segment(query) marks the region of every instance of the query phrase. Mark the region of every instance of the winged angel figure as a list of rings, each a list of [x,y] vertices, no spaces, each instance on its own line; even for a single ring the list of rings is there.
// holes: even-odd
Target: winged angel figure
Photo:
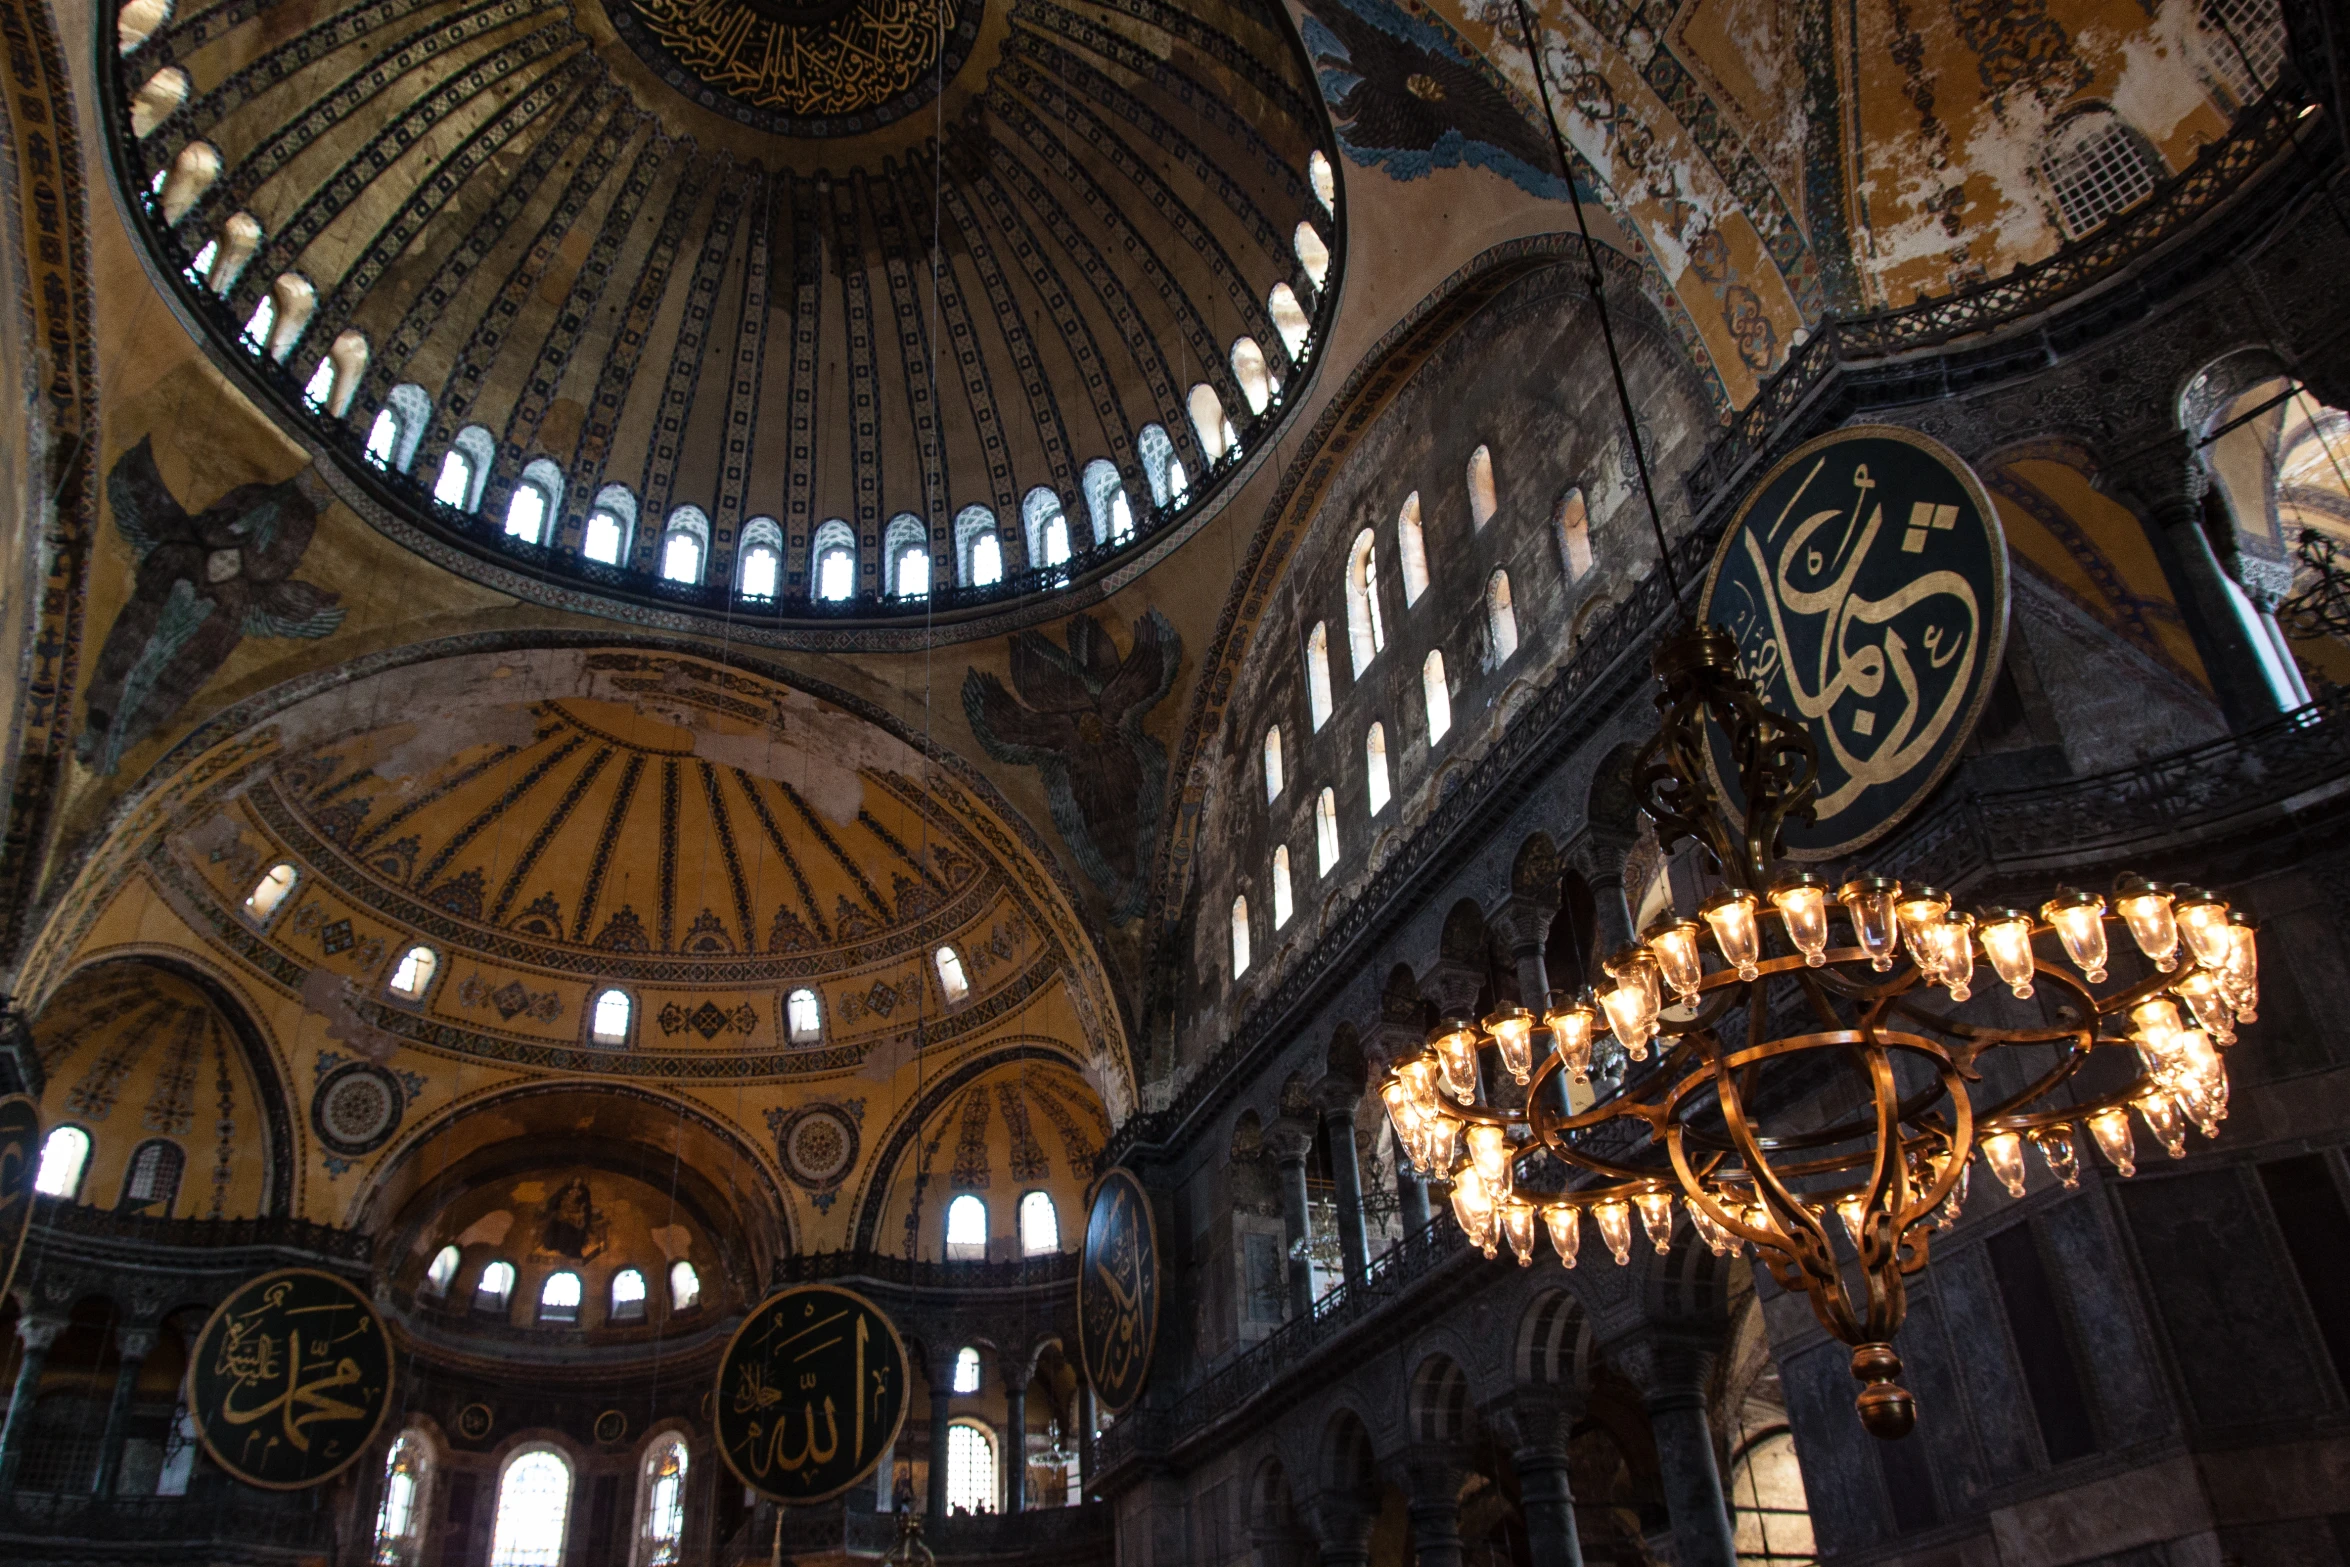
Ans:
[[[168,720],[213,676],[245,636],[322,638],[337,628],[347,614],[336,593],[290,578],[313,539],[317,509],[295,481],[240,485],[192,517],[166,488],[146,438],[119,459],[108,479],[108,498],[115,526],[138,560],[132,594],[117,615],[99,655],[87,698],[87,721],[76,747],[83,764],[111,775],[128,749]]]
[[[1149,838],[1163,804],[1167,769],[1165,748],[1142,729],[1145,717],[1171,690],[1180,660],[1180,638],[1170,623],[1154,609],[1135,622],[1132,646],[1121,659],[1108,632],[1090,616],[1077,615],[1068,626],[1066,651],[1037,631],[1016,634],[1010,645],[1011,692],[993,675],[969,669],[963,688],[963,707],[981,744],[999,761],[1037,767],[1043,775],[1052,820],[1081,867],[1113,899],[1112,918],[1124,919],[1141,911]]]

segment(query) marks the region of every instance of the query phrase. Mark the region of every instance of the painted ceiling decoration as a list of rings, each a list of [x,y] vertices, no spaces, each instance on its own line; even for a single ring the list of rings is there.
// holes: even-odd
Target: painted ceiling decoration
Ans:
[[[707,107],[720,107],[702,87],[724,94],[724,111],[748,124],[796,135],[855,135],[893,122],[934,100],[939,84],[959,71],[978,36],[985,0],[617,0],[606,9],[614,28],[663,77]]]

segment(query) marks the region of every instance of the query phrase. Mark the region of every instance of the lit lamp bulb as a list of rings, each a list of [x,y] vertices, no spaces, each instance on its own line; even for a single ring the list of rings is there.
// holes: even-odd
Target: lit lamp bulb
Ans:
[[[1884,877],[1866,876],[1847,881],[1836,894],[1848,914],[1857,944],[1868,954],[1873,969],[1881,973],[1892,969],[1898,937],[1895,908],[1901,890],[1898,882]]]
[[[1803,873],[1781,881],[1770,890],[1770,900],[1781,916],[1790,942],[1804,956],[1807,966],[1823,967],[1828,939],[1828,895],[1824,882],[1813,874]]]
[[[1513,1198],[1501,1209],[1501,1224],[1510,1246],[1521,1266],[1531,1265],[1536,1238],[1536,1208],[1521,1199]]]
[[[1954,1002],[1963,1002],[1971,996],[1970,980],[1975,965],[1973,916],[1952,912],[1929,932],[1936,949],[1938,976]]]
[[[1980,1148],[1993,1173],[2013,1197],[2020,1199],[2026,1195],[2026,1172],[2021,1138],[2013,1132],[2001,1131],[1984,1138]]]
[[[2179,980],[2173,987],[2174,992],[2186,1001],[2198,1025],[2209,1032],[2224,1046],[2235,1043],[2234,1011],[2223,976],[2224,970],[2197,968]]]
[[[2254,924],[2241,910],[2230,913],[2231,948],[2224,972],[2239,1023],[2255,1023],[2258,994],[2258,962]]]
[[[2032,1135],[2032,1141],[2050,1170],[2068,1190],[2077,1188],[2079,1183],[2079,1159],[2073,1134],[2069,1124],[2040,1129]]]
[[[1451,1167],[1462,1122],[1448,1115],[1437,1113],[1422,1119],[1422,1157],[1420,1167],[1423,1173],[1434,1171],[1440,1180]]]
[[[2026,912],[2014,909],[1999,909],[1986,912],[1977,930],[1984,952],[2001,981],[2007,984],[2016,998],[2029,998],[2033,993],[2034,959],[2032,945],[2032,920]]]
[[[1955,1227],[1960,1217],[1969,1190],[1971,1163],[1961,1160],[1956,1178],[1935,1215],[1935,1222],[1939,1228],[1950,1229]]]
[[[2229,908],[2227,902],[2211,892],[2194,888],[2179,888],[2174,894],[2174,919],[2196,963],[2216,970],[2226,963],[2232,949],[2228,920]]]
[[[1701,909],[1701,913],[1726,961],[1735,969],[1740,980],[1751,981],[1758,977],[1760,941],[1756,901],[1753,894],[1743,889],[1726,887],[1708,899]]]
[[[1939,947],[1930,932],[1944,920],[1951,908],[1948,895],[1930,885],[1907,890],[1896,902],[1895,909],[1897,923],[1913,960],[1930,981],[1938,973]]]
[[[1508,1199],[1512,1186],[1507,1132],[1502,1126],[1486,1123],[1478,1123],[1468,1126],[1465,1139],[1470,1162],[1479,1176],[1482,1187],[1496,1202]]]
[[[1580,1240],[1580,1211],[1574,1206],[1565,1202],[1548,1205],[1543,1211],[1546,1227],[1563,1266],[1570,1269],[1576,1266]]]
[[[2178,1037],[2183,1031],[2183,1023],[2176,1003],[2166,996],[2157,996],[2138,1003],[2130,1009],[2135,1035],[2149,1064],[2159,1070],[2167,1065],[2176,1051]]]
[[[1545,1015],[1544,1021],[1564,1068],[1577,1085],[1588,1085],[1597,1017],[1590,1006],[1579,1000],[1560,1006],[1554,1005]]]
[[[2116,905],[2141,951],[2164,973],[2176,970],[2179,933],[2170,895],[2143,877],[2125,877],[2116,887]]]
[[[1439,1113],[1441,1103],[1436,1089],[1437,1063],[1427,1056],[1419,1056],[1396,1068],[1393,1076],[1407,1087],[1412,1103],[1423,1121]]]
[[[1529,1080],[1531,1065],[1531,1036],[1535,1021],[1533,1014],[1523,1007],[1510,1006],[1501,1008],[1483,1020],[1483,1027],[1495,1040],[1504,1066],[1518,1085],[1525,1085]]]
[[[1464,1233],[1489,1259],[1496,1255],[1496,1223],[1495,1206],[1480,1177],[1474,1163],[1463,1165],[1454,1177],[1451,1199],[1456,1219]]]
[[[2134,1140],[2127,1108],[2113,1105],[2088,1118],[2088,1127],[2100,1151],[2122,1177],[2127,1178],[2135,1174]]]
[[[1730,1231],[1714,1221],[1695,1197],[1685,1199],[1684,1203],[1693,1227],[1711,1252],[1718,1257],[1728,1256],[1738,1243],[1738,1238]]]
[[[2043,905],[2041,913],[2054,929],[2069,959],[2080,969],[2086,982],[2096,984],[2104,982],[2109,954],[2103,919],[2105,907],[2103,899],[2092,893],[2060,888],[2055,898]]]
[[[1645,1031],[1652,1037],[1656,1031],[1655,1024],[1663,1006],[1663,984],[1656,960],[1645,947],[1634,945],[1622,949],[1603,963],[1603,969],[1621,987],[1637,991],[1641,1002],[1641,1015]]]
[[[1633,1202],[1640,1214],[1644,1230],[1658,1255],[1668,1254],[1671,1245],[1674,1204],[1670,1194],[1662,1191],[1645,1191],[1634,1195]]]
[[[1391,1076],[1379,1091],[1390,1117],[1398,1143],[1408,1149],[1416,1143],[1420,1134],[1421,1113],[1413,1100],[1410,1088],[1400,1078]]]
[[[2175,1036],[2176,1050],[2164,1077],[2177,1101],[2206,1137],[2216,1137],[2218,1123],[2227,1116],[2228,1087],[2225,1069],[2209,1035],[2201,1029],[2183,1029]]]
[[[1631,1208],[1619,1198],[1594,1204],[1591,1211],[1602,1238],[1618,1265],[1628,1265],[1631,1234]]]
[[[2166,1091],[2154,1090],[2132,1101],[2170,1158],[2179,1159],[2185,1156],[2185,1131],[2183,1121],[2176,1103]]]
[[[1474,1031],[1462,1020],[1440,1025],[1432,1034],[1430,1042],[1436,1056],[1444,1086],[1460,1104],[1475,1104],[1478,1089],[1477,1044]]]
[[[1644,1014],[1647,998],[1637,983],[1620,983],[1599,997],[1615,1037],[1633,1060],[1646,1059],[1651,1022]]]
[[[1657,970],[1681,1002],[1694,1000],[1702,979],[1702,959],[1699,941],[1701,927],[1693,920],[1676,919],[1653,928],[1646,941]]]

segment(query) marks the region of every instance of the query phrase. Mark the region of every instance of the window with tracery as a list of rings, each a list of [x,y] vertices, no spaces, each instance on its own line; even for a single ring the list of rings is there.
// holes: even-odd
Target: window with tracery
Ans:
[[[820,999],[813,989],[802,987],[792,991],[787,998],[786,1014],[789,1037],[793,1043],[806,1043],[820,1040],[823,1032],[823,1019]]]
[[[423,1533],[427,1456],[422,1440],[412,1432],[403,1434],[393,1445],[387,1458],[370,1559],[374,1567],[416,1567]]]
[[[510,1262],[500,1259],[486,1265],[476,1286],[474,1304],[475,1310],[501,1315],[508,1305],[516,1280],[516,1270]]]
[[[1018,1222],[1024,1256],[1034,1256],[1056,1253],[1060,1246],[1057,1210],[1049,1193],[1041,1190],[1031,1190],[1022,1196],[1018,1211]]]
[[[1243,896],[1235,898],[1231,912],[1231,938],[1234,978],[1238,978],[1247,972],[1251,959],[1251,946],[1247,898]]]
[[[91,1146],[91,1139],[84,1129],[71,1125],[61,1125],[50,1131],[44,1139],[35,1178],[35,1190],[43,1195],[70,1199],[78,1196]]]
[[[745,527],[737,560],[737,593],[745,600],[764,603],[773,601],[779,593],[782,579],[783,539],[780,527],[772,517],[753,518]]]
[[[2149,196],[2165,172],[2151,146],[2111,109],[2093,108],[2072,115],[2053,130],[2041,166],[2066,230],[2075,238],[2084,237]]]
[[[489,1567],[562,1567],[573,1478],[570,1465],[555,1451],[542,1448],[521,1452],[509,1461],[499,1481]]]
[[[637,511],[635,498],[623,485],[607,485],[597,493],[582,533],[580,553],[588,559],[609,565],[620,565],[632,547]]]
[[[709,525],[706,515],[696,506],[679,507],[670,515],[661,540],[660,574],[666,580],[682,583],[697,583],[701,581],[709,543]]]
[[[956,517],[954,531],[960,581],[967,586],[986,586],[1001,582],[1003,575],[1003,556],[994,513],[984,505],[966,506]]]
[[[966,1192],[958,1195],[949,1203],[945,1218],[946,1257],[948,1261],[985,1261],[988,1237],[988,1216],[984,1200],[975,1194]]]
[[[637,1322],[645,1320],[647,1313],[647,1290],[643,1273],[634,1267],[618,1271],[612,1278],[609,1294],[609,1319],[616,1323]]]
[[[605,1045],[625,1044],[629,1038],[632,1007],[631,999],[626,991],[613,987],[598,994],[593,1004],[592,1023],[592,1037],[595,1043]]]
[[[565,1270],[550,1274],[542,1287],[539,1304],[539,1319],[543,1324],[570,1325],[578,1323],[583,1295],[581,1279],[576,1272]]]
[[[931,583],[931,562],[928,550],[927,530],[920,518],[906,512],[891,519],[885,532],[884,555],[888,577],[887,590],[891,596],[908,601],[929,597]]]
[[[980,1389],[982,1369],[979,1352],[972,1346],[964,1346],[957,1352],[950,1384],[951,1392],[958,1395],[976,1394]]]
[[[1392,798],[1385,731],[1382,723],[1373,723],[1368,730],[1365,743],[1367,792],[1370,814],[1376,816]]]
[[[846,521],[837,518],[826,521],[816,531],[811,548],[813,590],[815,598],[827,602],[846,602],[854,596],[856,584],[855,538]]]
[[[688,1466],[688,1449],[683,1437],[671,1435],[653,1444],[643,1463],[639,1567],[675,1567],[681,1558],[685,1525],[685,1484]]]
[[[950,1512],[977,1515],[996,1511],[997,1479],[996,1444],[992,1433],[974,1423],[958,1422],[949,1427],[947,1495]]]
[[[185,1154],[179,1145],[166,1139],[150,1139],[135,1149],[126,1174],[121,1206],[124,1211],[135,1212],[154,1210],[160,1217],[168,1217],[176,1200],[184,1170]]]
[[[1271,868],[1273,900],[1273,924],[1277,931],[1285,927],[1294,912],[1293,894],[1291,882],[1289,852],[1287,845],[1280,845],[1275,848]]]

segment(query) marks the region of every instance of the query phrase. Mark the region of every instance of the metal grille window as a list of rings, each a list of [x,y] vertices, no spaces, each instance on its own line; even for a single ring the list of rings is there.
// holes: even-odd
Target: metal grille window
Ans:
[[[2077,116],[2058,130],[2042,166],[2067,230],[2074,238],[2085,236],[2150,195],[2161,172],[2150,150],[2112,112],[2099,110]]]
[[[2278,0],[2204,0],[2197,13],[2198,33],[2215,74],[2239,107],[2255,102],[2277,82],[2288,41]]]

